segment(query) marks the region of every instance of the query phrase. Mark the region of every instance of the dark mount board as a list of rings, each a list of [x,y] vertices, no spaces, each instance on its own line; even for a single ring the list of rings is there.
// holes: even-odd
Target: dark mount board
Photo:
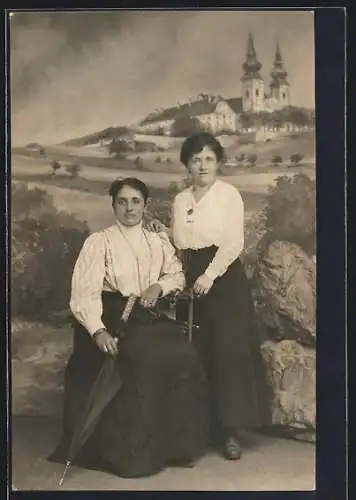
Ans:
[[[343,500],[346,496],[347,485],[346,468],[346,415],[345,318],[345,167],[345,79],[346,63],[345,59],[346,11],[342,8],[315,8],[315,40],[316,124],[317,220],[317,241],[318,245],[317,266],[318,313],[317,326],[318,335],[317,352],[317,433],[316,492],[219,492],[153,492],[137,492],[121,491],[108,492],[72,491],[64,492],[11,491],[11,498],[22,498],[30,500],[48,499],[62,497],[85,500],[111,498],[115,500],[122,498],[166,498],[173,499],[193,496],[214,499],[218,496],[250,500],[302,500],[316,497],[322,500]],[[127,2],[121,2],[121,7],[156,7],[149,2]],[[272,2],[252,2],[243,10],[249,10],[253,7],[260,10]],[[211,9],[224,7],[232,9],[238,5],[226,2],[223,6],[200,4]],[[104,8],[105,4],[91,1],[82,7]],[[301,3],[297,7],[312,10],[316,2]],[[166,7],[177,8],[189,7],[181,2],[173,2]],[[2,474],[6,473],[6,457],[2,452]],[[32,2],[31,8],[49,8],[39,2]],[[13,2],[12,8],[29,8],[19,2]],[[6,366],[6,351],[2,348],[2,367]],[[5,205],[2,222],[4,228],[10,221],[6,219]],[[4,45],[4,22],[1,31]],[[6,315],[2,314],[3,323],[5,328]],[[1,265],[5,264],[5,257],[0,259]],[[63,2],[61,8],[70,7]],[[3,404],[3,416],[7,415]],[[6,481],[1,481],[3,489]],[[279,5],[278,9],[283,10],[283,6]],[[285,6],[291,8],[286,1]]]

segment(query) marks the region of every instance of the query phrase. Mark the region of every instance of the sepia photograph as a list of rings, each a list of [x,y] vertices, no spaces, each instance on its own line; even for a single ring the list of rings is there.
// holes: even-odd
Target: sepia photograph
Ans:
[[[122,10],[74,11],[13,11],[9,13],[9,104],[11,171],[11,299],[10,322],[11,374],[11,490],[84,491],[315,491],[316,405],[316,168],[314,11],[302,10],[186,10]]]

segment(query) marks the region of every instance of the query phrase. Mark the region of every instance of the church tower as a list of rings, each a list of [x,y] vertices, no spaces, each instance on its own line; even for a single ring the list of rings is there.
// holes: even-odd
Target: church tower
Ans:
[[[284,67],[283,60],[281,54],[278,38],[276,42],[276,47],[275,58],[273,68],[270,74],[271,78],[270,89],[271,90],[270,94],[277,104],[278,108],[282,108],[290,105],[289,84],[287,78],[288,74]]]
[[[244,73],[241,79],[242,89],[243,112],[259,112],[264,110],[264,82],[259,73],[261,69],[262,65],[257,59],[256,51],[254,47],[254,42],[251,33],[249,33],[246,57],[243,67]]]

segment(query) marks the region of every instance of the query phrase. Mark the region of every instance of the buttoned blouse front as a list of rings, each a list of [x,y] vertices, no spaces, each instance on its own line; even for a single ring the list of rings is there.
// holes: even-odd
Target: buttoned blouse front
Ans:
[[[102,313],[102,304],[101,295],[103,291],[113,292],[118,291],[125,296],[132,294],[139,296],[152,284],[157,283],[161,284],[163,296],[174,290],[181,290],[184,286],[184,277],[181,264],[175,254],[175,250],[164,233],[154,233],[139,227],[130,231],[116,223],[107,229],[92,234],[87,238],[79,255],[73,272],[70,305],[72,312],[78,321],[92,334],[97,330],[104,327],[101,319]]]
[[[196,250],[214,245],[219,247],[214,258],[206,270],[206,274],[213,279],[224,274],[231,263],[238,258],[244,247],[244,207],[241,195],[236,187],[221,180],[217,180],[197,203],[195,200],[193,187],[189,187],[177,195],[173,203],[172,224],[174,243],[178,249],[191,249]]]

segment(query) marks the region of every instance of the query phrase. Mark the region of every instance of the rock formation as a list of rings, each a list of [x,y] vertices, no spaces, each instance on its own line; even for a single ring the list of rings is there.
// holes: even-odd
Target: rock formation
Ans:
[[[293,431],[293,437],[315,441],[316,415],[316,287],[316,265],[314,260],[304,253],[300,247],[289,242],[275,241],[259,256],[254,278],[254,293],[259,320],[263,326],[267,339],[260,348],[266,364],[269,382],[273,392],[273,399],[271,411],[273,424]]]

